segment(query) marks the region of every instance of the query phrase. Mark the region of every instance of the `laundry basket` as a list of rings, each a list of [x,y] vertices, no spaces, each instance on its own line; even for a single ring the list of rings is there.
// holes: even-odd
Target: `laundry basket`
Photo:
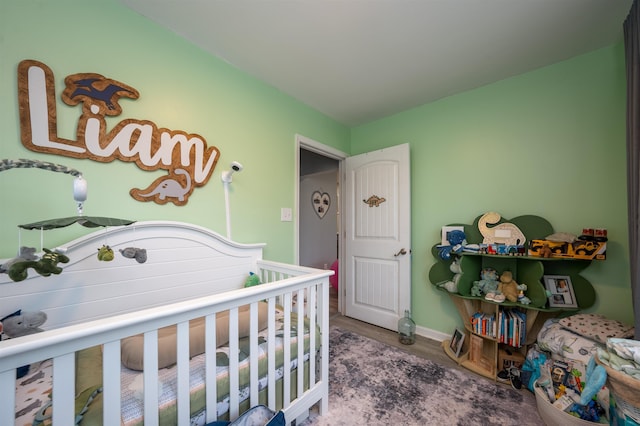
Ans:
[[[534,384],[537,408],[540,416],[547,426],[556,426],[560,425],[565,426],[597,426],[598,423],[587,421],[574,416],[555,407],[552,404],[549,400],[544,390],[535,383]]]
[[[607,373],[607,382],[606,384],[610,391],[612,398],[615,402],[618,408],[624,414],[632,419],[636,422],[640,423],[640,380],[634,378],[626,374],[620,372],[602,363],[596,355],[595,359],[597,364],[602,365],[605,369]]]

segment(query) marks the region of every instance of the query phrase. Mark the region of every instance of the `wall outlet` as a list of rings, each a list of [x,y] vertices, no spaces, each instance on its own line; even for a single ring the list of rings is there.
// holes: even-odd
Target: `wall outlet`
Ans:
[[[292,209],[290,208],[281,208],[281,221],[284,222],[288,222],[292,221]]]

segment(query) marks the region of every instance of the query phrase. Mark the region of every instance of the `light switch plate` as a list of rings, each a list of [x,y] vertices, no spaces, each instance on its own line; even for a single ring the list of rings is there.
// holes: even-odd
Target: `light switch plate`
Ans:
[[[290,208],[281,208],[281,221],[286,222],[292,221],[292,209]]]

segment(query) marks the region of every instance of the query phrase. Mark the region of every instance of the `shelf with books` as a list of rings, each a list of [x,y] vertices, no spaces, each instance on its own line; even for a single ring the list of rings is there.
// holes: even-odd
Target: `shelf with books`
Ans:
[[[458,358],[450,351],[444,350],[447,354],[460,365],[488,378],[495,379],[497,373],[498,355],[500,347],[508,347],[515,352],[526,351],[527,347],[535,342],[538,332],[546,320],[555,317],[558,313],[549,311],[529,310],[519,307],[506,307],[494,302],[478,299],[469,299],[452,296],[451,298],[463,322],[465,331],[468,335],[468,343]],[[480,318],[486,319],[484,329],[477,324],[483,322]]]

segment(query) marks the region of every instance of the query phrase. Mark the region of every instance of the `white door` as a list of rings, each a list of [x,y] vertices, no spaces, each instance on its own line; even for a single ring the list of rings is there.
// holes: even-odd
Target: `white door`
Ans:
[[[404,310],[411,308],[411,288],[410,169],[409,144],[405,144],[346,158],[345,163],[345,243],[344,271],[346,294],[345,315],[385,328],[395,330],[400,316],[404,315]]]

